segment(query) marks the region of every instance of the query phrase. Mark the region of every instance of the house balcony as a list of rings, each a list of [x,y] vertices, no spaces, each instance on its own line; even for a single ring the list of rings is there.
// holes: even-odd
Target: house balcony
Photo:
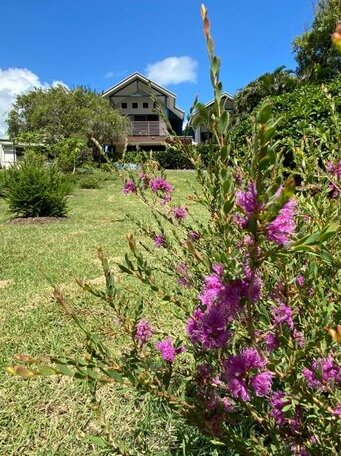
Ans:
[[[135,137],[142,136],[167,136],[168,132],[165,123],[161,121],[131,121],[131,136]]]

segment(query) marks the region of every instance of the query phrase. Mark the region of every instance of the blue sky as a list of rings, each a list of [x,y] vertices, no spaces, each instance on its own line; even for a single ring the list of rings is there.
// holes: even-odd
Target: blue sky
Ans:
[[[8,0],[1,2],[0,13],[6,26],[2,32],[0,47],[0,115],[6,110],[17,94],[36,86],[46,86],[61,81],[70,87],[80,84],[88,86],[99,91],[105,90],[133,72],[138,71],[153,78],[177,94],[178,105],[187,112],[196,94],[203,103],[209,101],[212,96],[209,79],[207,58],[201,23],[199,0],[60,0]],[[262,73],[273,70],[282,64],[295,69],[295,63],[291,51],[292,39],[310,26],[313,15],[313,0],[207,0],[206,5],[209,11],[217,53],[222,59],[221,77],[226,91],[232,94]]]

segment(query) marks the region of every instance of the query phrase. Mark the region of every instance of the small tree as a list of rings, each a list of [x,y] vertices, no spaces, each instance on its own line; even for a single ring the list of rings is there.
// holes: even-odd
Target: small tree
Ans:
[[[107,142],[111,142],[126,136],[128,131],[128,120],[110,105],[110,102],[99,94],[81,86],[71,90],[59,85],[55,87],[46,89],[36,89],[23,95],[19,95],[7,119],[9,136],[13,139],[19,138],[23,135],[31,134],[41,138],[44,143],[50,146],[54,146],[60,142],[76,137],[93,150],[93,156],[97,159],[102,152],[101,145]]]

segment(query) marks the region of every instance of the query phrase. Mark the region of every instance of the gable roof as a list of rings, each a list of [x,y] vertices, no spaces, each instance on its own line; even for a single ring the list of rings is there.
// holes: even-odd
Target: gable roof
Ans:
[[[222,99],[225,98],[229,99],[230,101],[234,101],[234,97],[233,97],[229,94],[227,92],[223,92],[221,96]],[[208,107],[214,104],[215,103],[215,99],[212,100],[205,104],[205,107]]]
[[[147,78],[140,73],[138,72],[134,72],[134,73],[122,80],[118,83],[103,92],[102,96],[109,96],[118,91],[135,80],[137,79],[141,81],[164,94],[171,97],[176,98],[176,95],[173,93]]]
[[[122,89],[136,80],[138,80],[149,86],[153,89],[167,96],[167,107],[178,117],[183,120],[185,112],[179,108],[175,105],[176,101],[176,95],[173,93],[147,78],[138,72],[135,72],[115,85],[111,87],[102,93],[102,97],[109,97]]]
[[[221,98],[224,104],[225,104],[226,100],[231,100],[229,101],[234,102],[234,97],[233,97],[229,94],[227,92],[223,92]],[[209,108],[211,105],[212,107],[215,102],[215,99],[212,99],[212,100],[205,104],[204,106],[205,108]],[[190,117],[193,118],[197,115],[198,111],[195,109],[194,108]],[[200,104],[202,104],[201,102]]]

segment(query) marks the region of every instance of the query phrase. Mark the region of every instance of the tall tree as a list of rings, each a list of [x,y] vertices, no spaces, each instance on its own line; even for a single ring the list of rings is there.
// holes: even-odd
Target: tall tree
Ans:
[[[305,32],[294,40],[293,46],[296,60],[298,64],[297,73],[300,78],[311,81],[320,81],[333,79],[341,73],[341,56],[331,42],[331,37],[335,29],[336,24],[341,20],[341,0],[320,0],[316,8],[316,14],[311,29]]]
[[[52,146],[69,138],[77,137],[93,149],[95,157],[100,152],[101,144],[113,142],[126,137],[128,130],[128,120],[110,106],[110,102],[99,94],[81,86],[71,90],[60,85],[56,87],[45,89],[36,89],[23,95],[19,95],[12,109],[9,113],[7,121],[10,138],[14,139],[27,134],[34,136],[47,145]]]

